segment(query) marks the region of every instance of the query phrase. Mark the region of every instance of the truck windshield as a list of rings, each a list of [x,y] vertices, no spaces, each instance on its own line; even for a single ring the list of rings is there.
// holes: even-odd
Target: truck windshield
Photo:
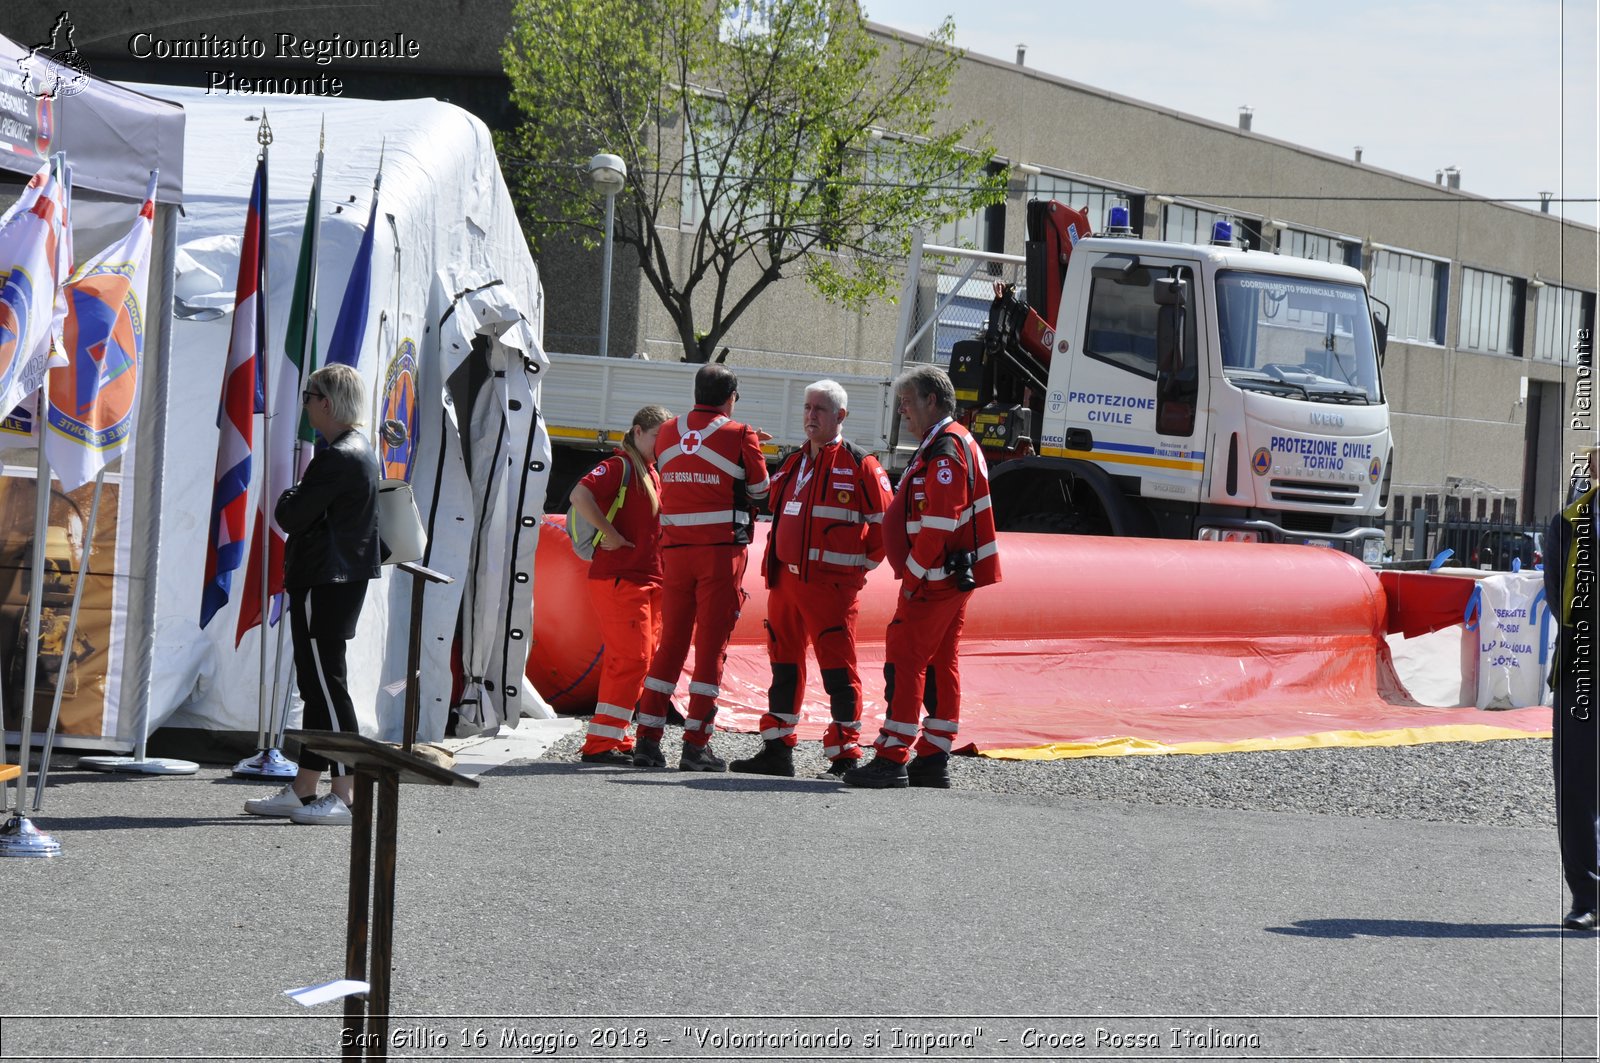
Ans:
[[[1217,277],[1218,320],[1224,377],[1240,389],[1265,391],[1305,401],[1365,404],[1382,402],[1372,326],[1365,291],[1357,285],[1270,274],[1223,271]]]

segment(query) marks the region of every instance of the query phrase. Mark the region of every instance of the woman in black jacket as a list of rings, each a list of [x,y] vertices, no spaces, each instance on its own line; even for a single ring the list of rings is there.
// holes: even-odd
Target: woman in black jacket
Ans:
[[[284,561],[296,674],[304,708],[303,727],[358,733],[358,723],[346,682],[345,645],[355,632],[368,582],[380,574],[377,510],[380,469],[373,446],[357,429],[365,401],[363,380],[352,367],[335,364],[315,371],[307,381],[302,399],[310,424],[329,445],[313,458],[300,482],[282,493],[275,507],[275,519],[287,535]],[[286,818],[305,824],[349,824],[354,780],[345,767],[302,748],[296,779],[276,795],[245,802],[248,813]],[[323,771],[332,771],[331,792],[318,800],[314,794]]]

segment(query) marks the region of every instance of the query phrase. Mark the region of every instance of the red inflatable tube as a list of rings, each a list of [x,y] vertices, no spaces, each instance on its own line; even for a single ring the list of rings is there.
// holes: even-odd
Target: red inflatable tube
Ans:
[[[968,609],[961,654],[963,712],[959,747],[1030,758],[1449,741],[1549,733],[1549,710],[1537,707],[1497,713],[1418,706],[1405,695],[1386,660],[1386,593],[1375,573],[1346,555],[1313,547],[1001,534],[1002,583],[975,592]],[[565,712],[587,712],[595,702],[601,649],[585,586],[586,566],[574,556],[560,520],[547,518],[536,561],[536,611],[528,675],[547,700]],[[733,635],[722,679],[718,728],[757,731],[770,677],[763,630],[766,596],[757,566],[768,526],[759,524],[745,589],[750,595]],[[898,585],[885,565],[870,573],[858,620],[858,650],[863,689],[863,739],[871,742],[882,716],[883,635],[894,610]],[[827,702],[812,666],[797,734],[804,740],[819,739],[828,720]],[[1400,616],[1402,628],[1424,622]]]
[[[1303,547],[1004,533],[999,536],[1004,580],[973,595],[963,636],[966,641],[1109,640],[1163,644],[1277,639],[1355,640],[1365,645],[1382,639],[1385,597],[1374,572],[1340,552]],[[548,702],[562,712],[591,710],[597,689],[600,640],[585,586],[588,566],[573,554],[561,517],[546,517],[535,564],[536,605],[527,675]],[[880,643],[895,607],[898,585],[885,564],[872,571],[862,595],[857,637],[864,646]],[[745,586],[749,598],[733,634],[733,645],[763,647],[766,592],[758,570],[769,524],[758,524]],[[864,686],[876,686],[863,668]]]

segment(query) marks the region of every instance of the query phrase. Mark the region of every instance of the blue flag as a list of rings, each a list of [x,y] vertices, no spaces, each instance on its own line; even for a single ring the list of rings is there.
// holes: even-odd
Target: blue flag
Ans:
[[[366,230],[361,241],[330,340],[325,363],[358,366],[360,359],[360,346],[366,329],[370,299],[372,264],[379,182],[375,181],[371,209]]]

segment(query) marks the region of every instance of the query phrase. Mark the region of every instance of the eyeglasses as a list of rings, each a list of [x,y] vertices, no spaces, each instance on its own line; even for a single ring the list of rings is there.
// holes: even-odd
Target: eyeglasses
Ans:
[[[327,397],[323,393],[309,389],[303,392],[303,404],[308,404],[314,399],[318,399]]]

